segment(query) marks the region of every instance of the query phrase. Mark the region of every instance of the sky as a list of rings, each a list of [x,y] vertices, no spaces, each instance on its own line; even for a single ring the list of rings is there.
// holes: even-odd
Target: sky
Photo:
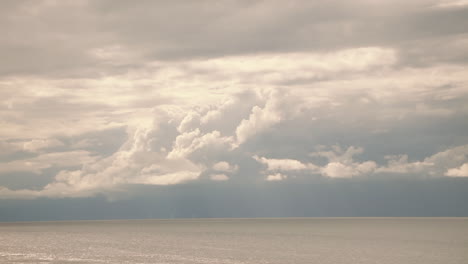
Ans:
[[[468,1],[425,0],[398,1],[235,1],[5,0],[0,3],[0,191],[0,221],[131,218],[212,217],[354,216],[468,216],[468,28]]]

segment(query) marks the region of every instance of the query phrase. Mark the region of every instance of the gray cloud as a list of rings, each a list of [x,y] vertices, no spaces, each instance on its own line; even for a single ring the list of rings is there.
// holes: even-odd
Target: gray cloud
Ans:
[[[0,70],[3,75],[34,74],[77,76],[94,76],[123,73],[130,68],[144,68],[144,64],[156,60],[203,58],[255,53],[316,52],[371,46],[383,46],[397,50],[403,64],[426,66],[441,63],[465,63],[467,16],[466,6],[440,7],[438,1],[425,1],[374,3],[367,1],[340,2],[334,1],[312,2],[293,2],[286,4],[279,1],[270,2],[256,1],[226,1],[222,3],[202,2],[190,3],[175,1],[140,1],[136,4],[123,1],[62,1],[58,2],[42,1],[15,1],[7,3],[1,22],[4,34],[0,42],[1,54],[5,61]]]

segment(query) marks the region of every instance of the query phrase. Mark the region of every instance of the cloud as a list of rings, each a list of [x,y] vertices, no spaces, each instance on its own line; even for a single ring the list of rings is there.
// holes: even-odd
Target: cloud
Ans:
[[[229,180],[229,177],[227,175],[223,174],[212,174],[211,176],[210,174],[210,179],[214,181],[224,181]]]
[[[136,184],[165,185],[178,184],[197,179],[202,171],[202,167],[182,157],[174,157],[168,158],[166,152],[160,152],[160,149],[152,150],[151,145],[153,126],[147,127],[143,126],[136,129],[129,129],[127,140],[118,151],[108,157],[89,159],[78,159],[73,156],[45,154],[35,159],[29,169],[37,171],[52,166],[45,162],[49,158],[60,157],[64,162],[53,161],[63,166],[80,165],[82,169],[74,170],[62,170],[55,176],[54,181],[50,183],[41,190],[33,192],[26,192],[29,190],[18,190],[18,193],[26,193],[30,196],[41,197],[77,197],[94,195],[100,192],[108,192],[114,190],[119,190],[122,186]],[[8,171],[23,169],[27,161],[16,162],[7,167]],[[5,189],[3,192],[11,196],[12,192]],[[89,154],[85,151],[75,151],[74,153]],[[163,119],[158,122],[167,122],[167,119]],[[64,161],[74,161],[69,163]]]
[[[232,165],[225,161],[222,161],[215,163],[212,167],[212,169],[215,171],[232,173],[237,172],[238,168],[238,166],[236,165]]]
[[[9,142],[4,141],[0,141],[0,157],[7,157],[22,150],[22,148],[17,144]]]
[[[264,157],[262,157],[254,156],[253,158],[259,162],[267,166],[267,170],[272,171],[283,171],[300,170],[304,170],[315,166],[312,164],[305,164],[299,161],[291,159],[268,159]]]
[[[219,131],[214,131],[200,136],[200,132],[197,128],[197,130],[179,135],[176,139],[172,151],[168,154],[168,158],[184,158],[198,150],[208,147],[209,148],[229,148],[232,144],[232,137],[222,137]]]
[[[324,177],[347,178],[400,175],[411,177],[438,177],[462,173],[466,161],[468,80],[466,75],[468,11],[462,1],[397,1],[377,3],[366,1],[341,2],[327,1],[293,3],[228,1],[218,5],[171,2],[144,2],[132,6],[124,1],[104,1],[95,2],[18,1],[2,3],[0,26],[6,37],[0,39],[0,54],[6,63],[0,64],[0,169],[3,177],[14,178],[14,173],[31,172],[40,177],[54,179],[42,190],[17,190],[25,196],[85,196],[125,189],[132,185],[166,185],[179,184],[225,174],[231,182],[253,183],[260,179],[296,180]],[[11,198],[15,191],[2,188],[2,193]],[[174,22],[173,17],[185,17]]]
[[[200,121],[200,114],[196,112],[192,111],[188,113],[180,123],[177,129],[180,133],[189,132],[191,131],[193,127],[197,127],[199,125]]]
[[[195,73],[208,72],[229,78],[231,80],[236,80],[241,77],[244,81],[252,82],[274,84],[282,84],[297,80],[325,80],[336,74],[349,75],[370,70],[383,69],[390,67],[397,62],[395,51],[391,49],[379,47],[367,47],[363,48],[357,48],[340,50],[332,52],[320,53],[270,53],[259,55],[237,56],[227,56],[220,58],[201,60],[193,60],[185,66]]]
[[[236,130],[237,145],[241,144],[248,140],[248,138],[260,133],[267,129],[271,126],[281,121],[283,112],[279,109],[279,95],[277,91],[273,91],[267,95],[266,103],[264,107],[254,106],[251,113],[247,119],[243,119],[237,127]]]
[[[448,170],[445,174],[446,176],[455,177],[468,177],[468,163],[464,163],[464,164],[457,168],[453,168],[449,169]]]
[[[33,152],[37,152],[39,150],[47,148],[52,148],[57,147],[64,146],[63,142],[60,141],[56,139],[33,139],[30,141],[24,142],[23,145],[23,149],[27,151]]]
[[[444,1],[440,1],[433,7],[440,8],[450,8],[463,7],[468,5],[468,1],[464,0],[458,0],[454,1],[452,0],[446,1],[448,0],[442,0]]]
[[[14,172],[30,172],[34,173],[39,174],[45,169],[54,167],[59,168],[72,167],[96,161],[98,157],[87,151],[80,150],[76,151],[60,152],[55,152],[40,154],[37,156],[30,158],[15,160],[3,163],[0,167],[0,173],[3,174]]]
[[[11,190],[2,186],[0,186],[0,199],[34,199],[38,197],[39,197],[39,191],[29,190]]]
[[[183,183],[188,181],[195,180],[199,177],[200,171],[180,170],[175,172],[163,174],[142,174],[141,177],[131,181],[128,183],[137,184],[162,185],[170,185]]]
[[[376,169],[377,165],[374,161],[368,161],[361,163],[357,163],[345,164],[338,162],[332,162],[328,163],[325,167],[321,169],[321,173],[329,177],[336,178],[351,178],[349,177],[364,175],[372,173]]]
[[[377,163],[373,161],[369,161],[359,162],[354,161],[353,156],[363,153],[363,148],[351,146],[344,151],[339,145],[335,145],[328,151],[323,150],[314,152],[309,155],[312,157],[324,157],[328,159],[328,163],[324,166],[320,168],[320,172],[322,175],[334,178],[349,178],[355,176],[359,176],[368,175],[374,172],[377,167]]]
[[[378,169],[378,172],[387,173],[409,174],[416,173],[420,173],[429,169],[434,166],[434,163],[426,161],[420,161],[408,162],[408,155],[396,155],[394,156],[387,156],[388,162],[387,166]]]
[[[316,101],[309,96],[302,96],[302,88],[286,92],[279,88],[260,89],[241,92],[228,96],[221,102],[213,102],[202,107],[187,105],[159,105],[129,115],[125,114],[125,119],[133,115],[137,118],[127,121],[127,139],[117,151],[107,156],[94,155],[90,152],[81,151],[83,158],[67,158],[67,150],[58,154],[42,153],[36,158],[16,160],[3,164],[4,173],[27,170],[39,174],[48,168],[65,168],[42,190],[33,193],[37,196],[88,196],[101,192],[122,189],[134,184],[165,185],[179,184],[199,179],[201,175],[228,174],[230,179],[240,179],[242,174],[264,177],[274,179],[281,173],[281,180],[321,176],[339,178],[348,178],[386,174],[442,175],[450,168],[454,168],[466,160],[464,146],[445,151],[419,161],[410,161],[407,154],[387,156],[387,164],[381,164],[376,160],[360,160],[355,157],[364,153],[364,148],[351,146],[343,150],[338,144],[328,147],[304,144],[310,135],[320,135],[320,129],[313,130],[313,124],[319,121],[332,126],[354,127],[354,118],[364,126],[375,121],[365,116],[359,116],[360,111],[356,112],[359,107],[366,109],[373,100],[378,102],[394,98],[395,94],[373,94],[375,90],[366,87],[355,91],[359,95],[369,96],[357,100],[339,97],[339,92],[333,88],[329,90],[317,89]],[[463,91],[456,86],[430,96],[440,96],[440,101],[451,100],[457,95],[463,95]],[[252,157],[266,168],[259,171],[252,169],[246,172],[246,159]],[[30,143],[37,151],[47,149],[55,144],[52,139]],[[386,124],[402,119],[400,113],[389,112],[389,118],[380,114]],[[275,134],[282,139],[275,148],[265,139],[274,138]],[[300,145],[289,153],[289,140],[297,141]],[[454,105],[452,109],[456,113],[463,111],[463,107]],[[287,122],[297,122],[296,129],[291,130]],[[304,149],[308,155],[300,154],[296,149]],[[268,158],[270,153],[283,158]],[[432,88],[425,87],[421,90],[432,92]],[[432,106],[426,110],[432,116]],[[349,112],[358,113],[348,118]],[[27,142],[23,139],[14,139],[18,142]],[[76,148],[77,144],[71,144],[69,148]],[[60,148],[68,148],[64,143]],[[221,118],[232,115],[230,119]],[[290,137],[292,130],[296,135]],[[413,102],[416,98],[407,98]],[[362,137],[370,136],[364,133]],[[20,191],[26,194],[27,190]]]
[[[124,72],[129,69],[141,67],[150,60],[184,60],[203,57],[210,58],[231,55],[263,53],[316,52],[331,50],[341,50],[356,47],[389,46],[395,49],[415,49],[419,45],[403,46],[416,39],[438,40],[443,43],[446,36],[462,35],[466,26],[464,1],[431,1],[401,1],[383,2],[355,1],[347,3],[331,1],[288,3],[243,2],[229,1],[220,5],[143,2],[137,6],[113,1],[88,2],[84,1],[77,3],[68,2],[51,4],[47,0],[36,3],[25,1],[9,4],[1,16],[2,31],[10,34],[0,42],[2,55],[9,63],[2,65],[0,72],[5,75],[27,74],[58,75],[94,75]],[[183,21],[167,23],[173,17],[184,17]],[[74,16],[65,16],[66,10],[74,10]],[[68,45],[52,45],[57,43],[71,43]]]
[[[281,181],[287,179],[287,176],[280,173],[275,173],[277,174],[271,174],[266,177],[266,180],[269,181]]]
[[[0,111],[3,116],[1,138],[54,138],[58,136],[70,136],[145,122],[153,118],[151,109],[162,104],[186,117],[178,129],[199,129],[204,133],[216,130],[223,134],[235,132],[238,144],[276,124],[292,118],[305,108],[316,118],[335,118],[340,122],[362,118],[375,118],[367,123],[386,127],[399,120],[419,116],[431,116],[449,117],[466,110],[461,102],[454,101],[466,97],[466,83],[465,68],[461,66],[447,65],[419,69],[411,68],[395,69],[392,60],[383,60],[389,52],[382,48],[369,47],[331,53],[321,59],[322,68],[312,69],[308,66],[300,67],[321,54],[296,56],[286,53],[273,55],[279,65],[266,69],[260,64],[256,64],[256,55],[226,58],[226,64],[203,59],[148,65],[144,71],[136,70],[120,75],[92,78],[49,79],[37,77],[7,78],[0,81],[2,101]],[[362,60],[365,66],[361,72],[358,68],[340,66],[339,60],[361,62],[361,57],[373,59]],[[249,70],[230,66],[230,61],[249,61]],[[295,61],[300,66],[280,68],[289,62]],[[147,100],[143,105],[136,103],[143,99]],[[359,115],[351,115],[356,111],[361,111]],[[376,113],[377,118],[369,113]]]
[[[434,154],[419,161],[414,161],[410,162],[407,155],[393,156],[387,156],[388,162],[386,166],[383,166],[377,169],[377,172],[416,175],[422,175],[434,177],[439,177],[443,175],[450,176],[447,170],[451,171],[451,174],[459,172],[455,167],[460,166],[468,159],[468,145],[462,145],[445,150]]]
[[[360,162],[354,160],[353,156],[363,153],[363,148],[351,146],[344,150],[339,145],[335,145],[327,149],[325,146],[320,146],[319,150],[311,153],[310,157],[315,158],[322,157],[327,159],[324,165],[317,165],[311,162],[305,163],[292,159],[269,159],[264,157],[252,156],[256,161],[267,166],[265,173],[277,172],[286,173],[290,175],[297,175],[297,171],[302,171],[307,176],[319,174],[326,177],[337,178],[350,178],[358,176],[374,176],[391,174],[412,177],[428,176],[433,177],[451,176],[456,177],[462,177],[466,176],[466,170],[467,166],[465,162],[468,157],[468,145],[459,146],[442,151],[425,158],[421,161],[408,161],[408,155],[400,155],[386,156],[387,164],[383,165],[379,165],[376,161],[370,160]],[[278,175],[272,178],[279,178]],[[285,179],[284,177],[279,179]]]
[[[318,151],[310,154],[311,157],[325,157],[328,161],[323,167],[310,162],[309,163],[305,163],[292,159],[269,159],[262,157],[254,156],[253,158],[259,162],[267,166],[266,171],[269,172],[293,172],[302,171],[309,175],[320,174],[323,176],[335,178],[349,178],[355,176],[369,175],[375,171],[377,167],[376,161],[354,162],[353,157],[354,155],[362,153],[364,149],[351,146],[347,150],[342,150],[340,146],[335,145],[328,151]],[[279,179],[285,179],[284,175]],[[279,178],[279,176],[276,176],[272,179]]]
[[[344,150],[339,146],[337,145],[333,145],[330,150],[321,150],[314,152],[310,153],[310,156],[315,157],[324,157],[328,159],[330,161],[335,162],[352,163],[353,161],[353,157],[354,155],[363,153],[363,149],[364,148],[351,146]],[[319,149],[323,149],[325,147],[323,146],[319,146]]]

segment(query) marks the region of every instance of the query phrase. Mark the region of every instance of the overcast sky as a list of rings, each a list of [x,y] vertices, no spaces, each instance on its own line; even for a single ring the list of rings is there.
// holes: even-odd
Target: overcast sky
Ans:
[[[81,218],[107,218],[91,208],[97,199],[105,206],[124,206],[133,203],[145,208],[136,215],[124,210],[115,217],[267,216],[326,215],[442,215],[467,215],[468,167],[468,1],[360,1],[137,1],[99,0],[93,1],[3,0],[0,7],[0,219],[18,220],[25,210],[31,213],[24,219],[37,219],[45,213],[28,209],[39,203],[45,208],[64,208],[55,210],[56,218],[65,218],[59,211],[74,203],[90,215]],[[356,211],[342,204],[349,196]],[[312,199],[329,201],[309,207]],[[174,209],[173,199],[185,205]],[[398,195],[399,202],[387,203]],[[223,200],[220,206],[207,206]]]

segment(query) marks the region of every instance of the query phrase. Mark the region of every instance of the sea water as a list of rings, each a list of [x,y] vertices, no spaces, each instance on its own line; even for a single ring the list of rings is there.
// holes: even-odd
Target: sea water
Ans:
[[[291,263],[344,264],[419,264],[468,264],[468,218],[282,218],[280,219],[197,219],[175,220],[136,220],[0,223],[0,263],[226,263],[235,264],[248,263],[257,264],[270,263],[287,264]]]

